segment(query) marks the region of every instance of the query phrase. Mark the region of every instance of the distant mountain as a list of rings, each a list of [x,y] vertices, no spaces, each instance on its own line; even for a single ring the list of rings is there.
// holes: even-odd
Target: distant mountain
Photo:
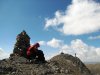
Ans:
[[[10,56],[9,59],[5,59],[0,61],[0,75],[92,75],[88,68],[84,65],[78,57],[73,57],[72,55],[66,54],[60,54],[56,56],[55,56],[46,62],[47,63],[37,62],[29,63],[26,58],[22,57],[21,57],[18,55]]]
[[[100,62],[83,62],[86,64],[100,64]]]
[[[97,64],[92,63],[94,64],[87,64],[85,65],[89,68],[93,75],[100,75],[100,63],[95,63]]]

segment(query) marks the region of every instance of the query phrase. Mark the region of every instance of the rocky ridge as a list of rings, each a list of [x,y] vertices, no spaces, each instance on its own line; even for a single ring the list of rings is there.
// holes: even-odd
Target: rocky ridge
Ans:
[[[30,63],[28,62],[26,58],[22,57],[21,57],[18,55],[10,56],[9,59],[4,59],[0,61],[0,75],[92,75],[88,68],[84,65],[78,57],[73,57],[72,55],[66,54],[60,54],[56,56],[55,56],[49,60],[45,63],[40,62],[34,63],[36,62]]]

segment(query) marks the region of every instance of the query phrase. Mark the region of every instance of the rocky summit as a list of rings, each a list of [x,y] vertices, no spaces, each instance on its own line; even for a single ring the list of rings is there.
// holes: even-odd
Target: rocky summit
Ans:
[[[18,55],[13,55],[8,58],[9,59],[4,59],[0,61],[0,75],[92,75],[89,70],[81,61],[78,57],[75,57],[71,55],[67,54],[60,54],[56,56],[55,56],[46,62],[45,63],[39,62],[34,62],[34,61],[30,63],[27,59]]]
[[[46,61],[43,53],[42,50],[37,50],[36,55],[34,59],[30,59],[33,61],[30,61],[27,57],[27,50],[30,46],[30,38],[26,32],[24,31],[21,32],[21,33],[17,35],[16,42],[14,46],[13,52],[8,59],[6,59],[0,60],[0,75],[91,75],[90,71],[89,70],[84,64],[85,63],[82,63],[80,59],[75,55],[75,57],[71,55],[62,53],[56,56],[55,56],[49,60],[47,61]],[[45,60],[40,60],[43,58]]]

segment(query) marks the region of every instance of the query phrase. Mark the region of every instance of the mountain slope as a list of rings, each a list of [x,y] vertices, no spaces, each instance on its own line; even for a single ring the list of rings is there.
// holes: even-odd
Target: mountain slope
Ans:
[[[2,60],[0,62],[0,75],[91,75],[91,74],[87,67],[83,64],[79,58],[75,57],[71,56],[73,55],[65,54],[60,54],[56,56],[55,56],[45,63],[38,62],[36,63],[24,63],[28,60],[26,58],[18,56],[18,55],[13,56],[8,59]]]

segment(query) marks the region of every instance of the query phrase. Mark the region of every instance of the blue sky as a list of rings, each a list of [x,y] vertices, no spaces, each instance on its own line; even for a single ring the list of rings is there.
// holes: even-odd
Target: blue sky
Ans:
[[[96,52],[97,56],[96,55],[92,58],[87,58],[91,60],[96,57],[98,59],[100,56],[97,52],[100,52],[100,24],[97,22],[100,22],[100,19],[98,18],[100,15],[100,1],[98,0],[95,1],[91,0],[83,0],[85,1],[79,0],[40,0],[0,0],[0,48],[6,52],[10,53],[13,49],[13,47],[16,41],[16,37],[21,31],[25,30],[31,38],[31,41],[32,43],[39,42],[41,43],[41,49],[44,51],[45,55],[45,56],[49,57],[56,54],[57,53],[63,48],[65,48],[65,53],[71,52],[73,48],[71,47],[73,46],[77,49],[72,53],[72,55],[76,52],[81,59],[81,57],[80,56],[82,51],[78,54],[79,51],[77,50],[80,49],[75,47],[75,46],[80,44],[81,43],[84,48],[85,46],[87,51],[87,55],[89,51],[87,48],[94,48],[94,52],[93,50],[91,50],[91,54]],[[78,15],[80,14],[80,12],[85,12],[83,13],[81,13],[82,15]],[[83,49],[83,56],[85,54]],[[85,13],[86,12],[88,15],[83,14]],[[70,15],[76,15],[74,16],[76,17],[73,16]],[[70,30],[70,26],[72,26],[71,28]],[[78,17],[77,18],[76,16],[80,16]],[[50,45],[53,44],[54,46]],[[67,48],[68,50],[68,51],[66,50]],[[73,8],[76,7],[78,8]],[[89,12],[87,11],[90,10]],[[78,42],[79,44],[76,43]],[[68,21],[67,19],[68,17]],[[56,22],[55,20],[56,18]],[[79,27],[78,25],[79,23]],[[90,26],[91,24],[91,28]],[[82,9],[84,10],[81,10]],[[91,19],[92,18],[94,19]],[[84,23],[85,22],[87,23]],[[83,23],[85,24],[82,24]],[[57,47],[54,47],[55,46]],[[60,46],[62,47],[59,47]]]
[[[0,0],[0,24],[1,28],[0,26],[0,31],[1,39],[0,39],[2,42],[0,42],[1,47],[5,48],[4,44],[5,45],[6,43],[6,48],[8,48],[9,44],[12,45],[12,43],[11,42],[15,40],[16,35],[22,31],[23,29],[27,31],[27,33],[31,36],[29,37],[33,38],[33,41],[41,40],[46,37],[47,37],[48,33],[48,32],[43,30],[44,28],[45,23],[44,22],[45,17],[52,16],[54,12],[58,9],[65,9],[67,1],[59,1],[55,0],[55,1],[46,0],[42,1],[34,0],[9,0],[11,1],[7,0]],[[3,37],[8,37],[3,41],[2,40],[5,38]],[[61,6],[63,7],[60,7]]]

